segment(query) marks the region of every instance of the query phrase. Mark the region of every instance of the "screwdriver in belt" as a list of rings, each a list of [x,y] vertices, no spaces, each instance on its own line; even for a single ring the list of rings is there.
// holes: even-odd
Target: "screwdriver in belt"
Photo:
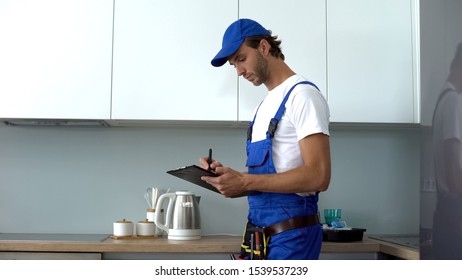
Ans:
[[[256,252],[258,253],[256,253],[259,257],[259,259],[261,259],[262,253],[261,241],[259,232],[255,232],[255,239],[257,251]]]
[[[253,260],[254,258],[254,236],[253,232],[250,236],[250,260]]]

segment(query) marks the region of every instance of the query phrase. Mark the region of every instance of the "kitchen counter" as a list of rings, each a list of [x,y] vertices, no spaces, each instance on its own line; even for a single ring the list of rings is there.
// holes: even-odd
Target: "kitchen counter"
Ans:
[[[201,240],[183,241],[168,240],[166,237],[152,238],[114,239],[109,237],[100,242],[78,241],[38,240],[0,240],[0,252],[45,252],[88,253],[179,253],[215,253],[228,254],[232,253],[236,254],[239,252],[241,236],[203,236]],[[404,259],[419,259],[419,250],[387,242],[371,239],[366,236],[362,241],[345,243],[335,242],[323,242],[321,253],[380,253]]]

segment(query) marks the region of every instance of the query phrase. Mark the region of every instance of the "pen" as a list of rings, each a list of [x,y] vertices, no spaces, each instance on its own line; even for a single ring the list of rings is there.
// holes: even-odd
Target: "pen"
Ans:
[[[210,147],[209,152],[209,156],[207,162],[209,166],[208,167],[208,171],[209,171],[213,170],[211,169],[212,157],[212,150]]]

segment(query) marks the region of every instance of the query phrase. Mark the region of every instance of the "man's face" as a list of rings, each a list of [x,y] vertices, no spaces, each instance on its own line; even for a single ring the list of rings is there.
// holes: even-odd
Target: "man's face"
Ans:
[[[238,76],[242,76],[250,82],[256,86],[258,86],[266,82],[268,78],[268,62],[262,54],[261,55],[260,49],[256,49],[249,47],[244,43],[243,43],[236,53],[231,56],[228,60],[230,64],[234,66],[237,72]]]

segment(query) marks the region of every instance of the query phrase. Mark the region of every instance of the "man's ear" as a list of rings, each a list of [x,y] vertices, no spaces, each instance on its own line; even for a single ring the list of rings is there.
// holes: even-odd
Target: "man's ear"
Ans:
[[[263,55],[268,55],[270,51],[271,47],[271,46],[267,40],[266,39],[262,39],[260,42],[259,48]]]

